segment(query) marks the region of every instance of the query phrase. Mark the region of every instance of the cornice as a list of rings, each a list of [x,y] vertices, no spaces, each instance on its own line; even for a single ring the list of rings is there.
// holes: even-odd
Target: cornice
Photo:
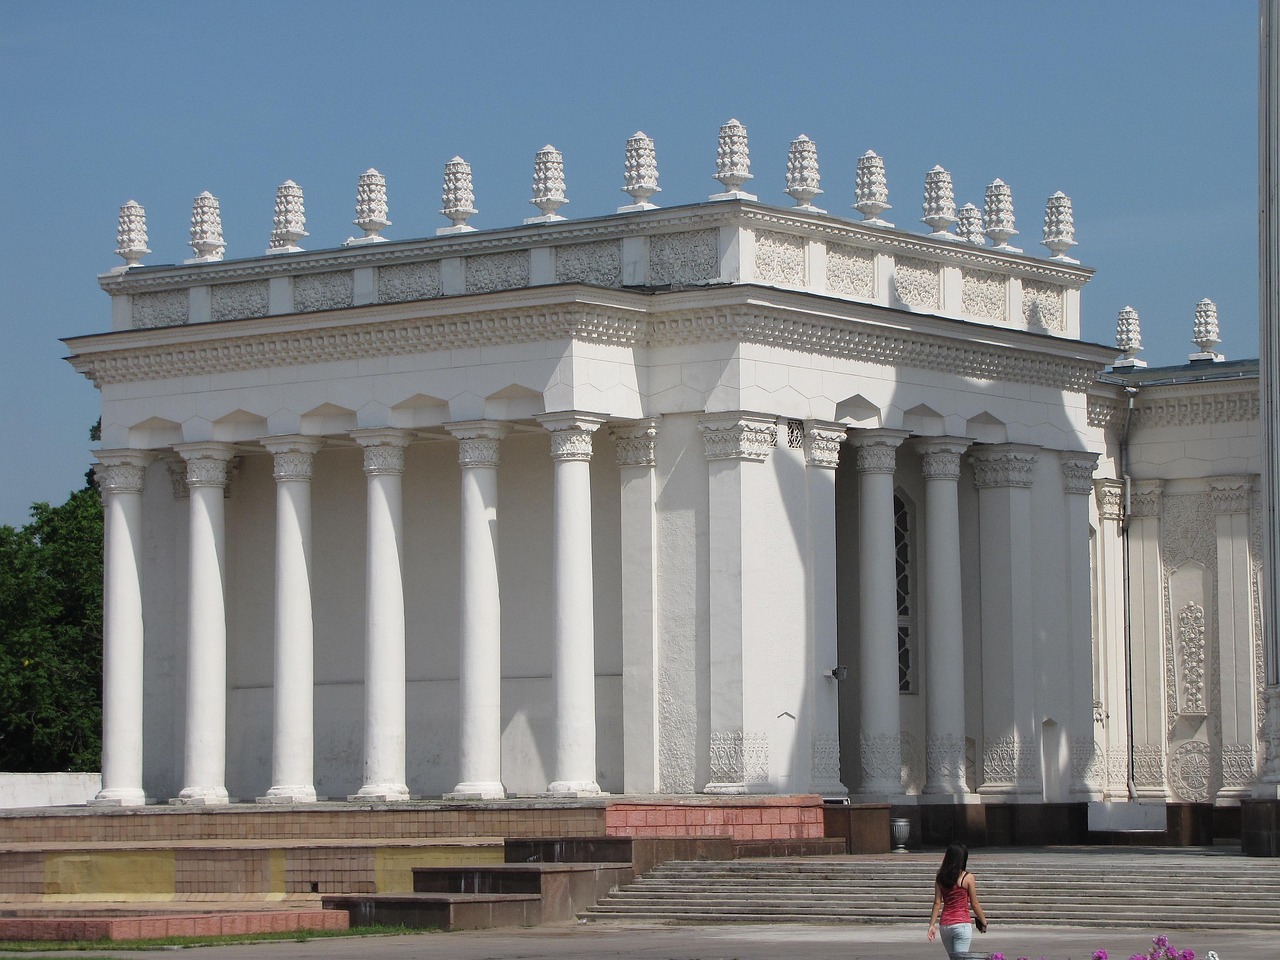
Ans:
[[[1241,389],[1237,383],[1218,385],[1204,385],[1186,384],[1140,392],[1134,408],[1132,427],[1136,429],[1150,429],[1166,427],[1181,427],[1240,422],[1256,421],[1260,414],[1260,396],[1257,389]]]

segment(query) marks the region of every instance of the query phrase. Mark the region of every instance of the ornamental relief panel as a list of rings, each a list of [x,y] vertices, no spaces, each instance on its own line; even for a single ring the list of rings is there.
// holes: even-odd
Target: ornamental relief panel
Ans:
[[[622,261],[620,240],[608,242],[566,245],[555,247],[555,265],[556,277],[559,282],[576,282],[605,287],[617,288],[622,286]]]
[[[1210,498],[1205,494],[1167,495],[1163,496],[1161,526],[1161,548],[1166,574],[1190,559],[1196,560],[1210,570],[1216,566],[1216,526]]]
[[[871,299],[875,297],[875,280],[874,255],[869,252],[839,244],[829,244],[827,248],[827,288],[830,293],[862,298]]]
[[[743,766],[745,782],[749,784],[764,784],[769,782],[769,760],[768,739],[765,734],[748,732],[743,735]]]
[[[814,784],[828,784],[839,783],[841,774],[838,737],[830,734],[817,734],[812,744],[811,777]]]
[[[901,781],[904,792],[917,794],[923,789],[926,773],[926,762],[919,739],[915,734],[909,731],[903,731],[900,737],[901,749]]]
[[[1029,327],[1038,328],[1061,332],[1065,330],[1063,303],[1064,292],[1062,287],[1040,281],[1022,279],[1023,301],[1023,319]]]
[[[997,321],[1005,321],[1007,313],[1008,285],[1006,276],[990,271],[965,269],[961,271],[962,285],[962,309],[965,314],[975,318]]]
[[[948,784],[966,782],[966,739],[963,735],[951,733],[934,734],[930,732],[926,739],[926,762],[927,776],[930,781]]]
[[[1072,773],[1075,781],[1084,783],[1090,788],[1101,789],[1105,786],[1106,768],[1104,756],[1104,747],[1088,736],[1076,736],[1071,739],[1071,751]]]
[[[1211,751],[1208,744],[1197,740],[1191,740],[1183,743],[1172,751],[1169,761],[1169,785],[1176,799],[1191,802],[1207,802],[1214,794]]]
[[[859,751],[862,783],[881,782],[899,782],[902,776],[901,737],[885,733],[872,736],[862,733],[859,738]]]
[[[1256,776],[1256,758],[1253,746],[1249,744],[1224,744],[1222,750],[1222,774],[1223,786],[1237,788],[1251,786]]]
[[[740,730],[730,732],[712,732],[710,739],[710,782],[721,784],[741,783],[745,781],[743,754],[743,735]]]
[[[803,238],[769,231],[761,231],[756,236],[755,268],[757,280],[762,283],[769,283],[792,286],[802,286],[806,283],[805,254],[806,243]]]
[[[353,305],[354,287],[354,274],[350,271],[333,271],[333,272],[299,275],[294,278],[293,303],[295,312],[310,312],[345,308]]]
[[[1039,757],[1034,742],[1026,742],[1015,734],[986,739],[984,746],[983,769],[983,784],[1002,785],[1011,785],[1023,782],[1036,782],[1039,775]]]
[[[131,313],[132,325],[136,328],[148,328],[184,324],[188,323],[189,307],[189,293],[187,289],[136,294],[131,299]]]
[[[655,285],[700,283],[715,279],[719,273],[719,231],[714,229],[655,235],[650,238],[649,283]]]
[[[528,287],[530,276],[530,257],[528,251],[512,251],[499,253],[471,256],[465,259],[466,292],[470,294]]]
[[[268,312],[268,283],[264,280],[212,285],[211,291],[211,317],[215,321],[264,317]]]
[[[896,296],[905,305],[928,309],[937,309],[940,305],[940,269],[937,263],[906,257],[897,257],[895,261],[893,280]]]
[[[1134,781],[1136,786],[1145,787],[1163,788],[1165,784],[1165,768],[1163,752],[1160,746],[1151,744],[1136,744],[1133,749],[1134,759]]]
[[[1187,602],[1178,613],[1177,632],[1178,678],[1178,708],[1182,715],[1206,716],[1205,679],[1206,637],[1204,609],[1194,602]]]
[[[377,274],[377,297],[379,303],[393,303],[434,298],[442,295],[441,269],[439,262],[381,266]]]

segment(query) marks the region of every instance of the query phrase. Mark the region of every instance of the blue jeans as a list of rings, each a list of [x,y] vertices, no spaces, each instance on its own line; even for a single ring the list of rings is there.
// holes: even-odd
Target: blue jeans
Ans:
[[[939,928],[941,939],[949,957],[957,957],[968,953],[972,941],[973,927],[972,923],[960,923],[962,924],[943,925]]]

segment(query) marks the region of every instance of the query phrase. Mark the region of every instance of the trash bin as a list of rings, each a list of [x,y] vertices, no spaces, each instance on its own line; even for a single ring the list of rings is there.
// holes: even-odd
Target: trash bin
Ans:
[[[906,845],[910,835],[910,820],[903,818],[892,818],[890,822],[892,853],[903,853],[908,852]]]

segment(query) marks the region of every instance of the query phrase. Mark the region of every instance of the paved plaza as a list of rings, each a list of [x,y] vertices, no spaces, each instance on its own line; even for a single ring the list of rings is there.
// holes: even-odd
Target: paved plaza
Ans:
[[[259,943],[200,949],[200,960],[453,960],[579,960],[879,960],[946,960],[941,945],[925,941],[925,922],[913,926],[764,924],[686,926],[583,924],[526,929]],[[1154,935],[1164,932],[1178,949],[1192,948],[1200,959],[1211,949],[1223,960],[1276,960],[1280,947],[1272,933],[1229,933],[1221,931],[1120,929],[1094,930],[1022,926],[1001,927],[994,917],[989,934],[979,937],[974,949],[1003,952],[1009,960],[1024,957],[1052,960],[1088,960],[1096,949],[1105,948],[1113,960],[1125,960],[1135,953],[1147,953]],[[139,957],[138,951],[94,950],[92,956]],[[0,957],[32,957],[0,951]]]

